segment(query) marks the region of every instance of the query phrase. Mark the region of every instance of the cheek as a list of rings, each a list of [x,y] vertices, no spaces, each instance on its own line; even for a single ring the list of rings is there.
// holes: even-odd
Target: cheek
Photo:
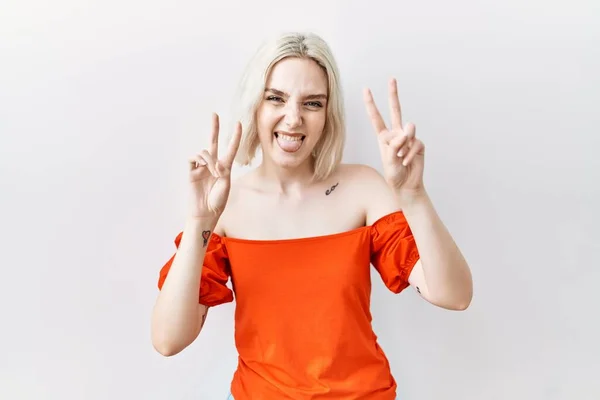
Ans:
[[[280,118],[278,111],[272,107],[265,106],[261,107],[257,113],[257,124],[262,127],[266,127],[270,129]]]
[[[259,138],[263,139],[267,136],[269,136],[271,132],[272,118],[267,110],[262,109],[258,111],[256,115],[256,123],[258,130],[258,134]]]
[[[323,113],[316,113],[307,121],[311,131],[312,131],[314,135],[316,133],[321,134],[325,128],[326,120],[326,115],[323,111]]]

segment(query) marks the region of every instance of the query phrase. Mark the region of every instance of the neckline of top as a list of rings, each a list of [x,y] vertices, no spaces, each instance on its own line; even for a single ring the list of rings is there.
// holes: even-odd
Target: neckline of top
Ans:
[[[330,234],[304,237],[279,239],[255,239],[239,238],[224,236],[220,236],[214,233],[212,235],[225,242],[229,242],[253,244],[274,244],[291,243],[332,239],[359,233],[365,230],[369,230],[387,220],[394,219],[400,217],[404,218],[404,215],[402,211],[395,211],[381,217],[370,225],[363,226],[349,230]]]

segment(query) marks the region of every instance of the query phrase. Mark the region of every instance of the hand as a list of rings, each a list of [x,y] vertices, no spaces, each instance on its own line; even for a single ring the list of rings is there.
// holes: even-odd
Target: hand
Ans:
[[[364,96],[367,112],[378,137],[384,172],[384,178],[393,190],[405,192],[417,192],[423,190],[424,150],[424,145],[415,135],[416,129],[415,125],[410,123],[403,126],[400,105],[397,92],[397,84],[395,79],[391,79],[389,83],[389,98],[391,117],[391,129],[387,128],[383,119],[377,108],[370,90],[365,88]]]
[[[210,142],[210,148],[203,150],[189,159],[190,170],[189,177],[191,188],[190,217],[195,218],[219,218],[225,208],[229,194],[231,182],[230,174],[233,163],[239,147],[242,131],[241,123],[236,123],[236,130],[230,142],[226,156],[222,159],[218,159],[219,118],[217,114],[212,115],[212,128]]]

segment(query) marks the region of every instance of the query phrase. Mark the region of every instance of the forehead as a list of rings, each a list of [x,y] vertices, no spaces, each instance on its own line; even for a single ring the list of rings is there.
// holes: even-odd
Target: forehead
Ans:
[[[271,70],[267,80],[267,87],[271,87],[285,92],[291,94],[298,94],[305,95],[322,93],[327,94],[327,77],[325,71],[314,60],[305,58],[290,57],[279,61]]]

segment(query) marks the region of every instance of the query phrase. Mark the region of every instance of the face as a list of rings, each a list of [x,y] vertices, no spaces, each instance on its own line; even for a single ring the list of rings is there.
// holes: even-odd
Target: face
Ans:
[[[312,151],[322,135],[325,126],[328,85],[326,72],[314,60],[299,58],[287,58],[280,61],[272,68],[266,83],[262,101],[257,112],[257,120],[258,134],[262,149],[263,160],[267,160],[278,166],[289,168],[299,166],[310,161]]]

